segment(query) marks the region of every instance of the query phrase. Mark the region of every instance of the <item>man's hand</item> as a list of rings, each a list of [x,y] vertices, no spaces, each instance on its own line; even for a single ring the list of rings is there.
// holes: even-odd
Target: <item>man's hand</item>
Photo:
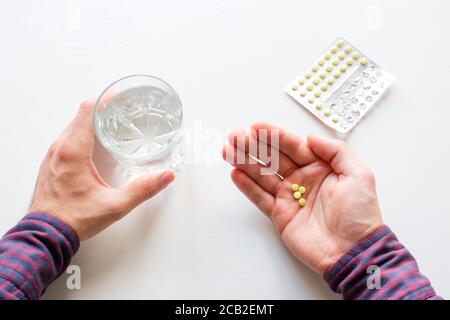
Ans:
[[[316,272],[322,274],[342,256],[349,251],[354,244],[369,234],[382,224],[382,220],[377,200],[374,176],[356,156],[343,141],[309,136],[306,142],[294,135],[268,124],[260,123],[252,126],[251,135],[244,130],[231,133],[229,139],[231,143],[223,148],[224,159],[229,159],[229,155],[234,153],[235,157],[229,161],[235,168],[231,175],[233,182],[259,209],[269,217],[281,235],[283,241],[294,255]],[[279,173],[285,180],[275,175],[261,175],[261,164],[251,164],[248,153],[253,151],[249,146],[257,138],[259,143],[265,143],[269,145],[271,141],[262,141],[258,136],[261,129],[269,131],[279,130]],[[294,198],[291,186],[294,182],[306,186],[306,205],[302,208]],[[245,152],[246,164],[240,164],[236,161],[238,152]],[[251,155],[257,157],[257,153]]]
[[[77,233],[81,240],[85,240],[97,234],[116,221],[122,218],[138,205],[152,197],[173,181],[174,175],[170,170],[138,179],[122,189],[115,189],[106,184],[100,176],[95,167],[92,160],[94,147],[93,111],[95,100],[83,102],[77,115],[56,141],[51,146],[41,166],[30,208],[30,211],[41,211],[55,216],[70,225]]]

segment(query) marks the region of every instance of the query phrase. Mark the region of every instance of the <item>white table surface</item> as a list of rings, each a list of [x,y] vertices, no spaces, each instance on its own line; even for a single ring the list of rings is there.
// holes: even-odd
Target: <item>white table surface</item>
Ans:
[[[373,0],[330,1],[124,1],[21,1],[0,2],[1,127],[0,192],[2,196],[0,230],[3,234],[19,220],[27,208],[40,162],[50,144],[72,118],[83,98],[97,95],[107,84],[124,75],[142,73],[158,75],[174,86],[183,101],[186,129],[202,126],[204,132],[219,131],[219,139],[203,137],[204,147],[212,154],[218,154],[220,142],[228,129],[248,126],[255,120],[269,120],[304,137],[309,132],[330,136],[334,134],[282,92],[285,85],[308,66],[336,37],[343,36],[398,78],[386,97],[345,139],[376,174],[379,198],[385,221],[415,256],[421,268],[441,295],[450,297],[450,258],[446,252],[450,239],[449,163],[450,112],[448,83],[450,47],[450,1]],[[337,299],[322,280],[293,258],[283,245],[269,222],[231,183],[228,166],[206,154],[204,158],[184,167],[171,187],[95,238],[83,244],[72,262],[82,268],[82,290],[67,290],[65,274],[48,288],[45,298],[134,298],[141,299],[190,298]],[[96,161],[106,181],[114,181],[120,173],[111,160],[96,151]]]

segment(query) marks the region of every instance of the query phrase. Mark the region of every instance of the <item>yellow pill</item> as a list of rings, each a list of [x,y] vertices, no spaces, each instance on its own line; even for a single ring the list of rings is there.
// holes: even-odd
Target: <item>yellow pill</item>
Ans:
[[[353,64],[353,60],[349,60],[346,62],[348,66],[352,66]]]
[[[305,84],[305,80],[303,79],[301,79],[298,81],[299,85],[304,85]]]
[[[345,48],[345,52],[348,54],[352,52],[352,47],[348,46],[350,47]]]
[[[339,39],[336,44],[339,48],[342,48],[343,47],[345,43],[343,39]]]
[[[346,54],[342,53],[337,57],[341,60],[344,60],[345,56],[345,55]]]
[[[334,47],[332,48],[330,49],[332,50],[330,50],[332,54],[336,54],[338,50],[338,48]]]
[[[329,116],[331,115],[331,110],[327,109],[329,110],[325,110],[324,115],[328,117]]]
[[[328,85],[325,84],[321,86],[321,90],[323,91],[327,91],[328,89]]]
[[[308,94],[304,91],[302,91],[300,94],[301,97],[304,97]]]
[[[314,79],[313,82],[314,85],[318,85],[320,83],[320,79]]]
[[[326,60],[330,60],[331,56],[331,54],[325,54],[324,59]]]
[[[312,69],[313,72],[317,72],[319,68],[316,66],[315,65]]]
[[[347,71],[347,67],[346,66],[342,66],[340,69],[341,72],[344,73]]]
[[[314,101],[314,97],[313,99],[312,97],[308,99],[308,103],[313,104],[315,100]]]
[[[295,191],[297,192],[294,192],[293,197],[298,200],[299,199],[301,198],[301,193],[299,191]]]
[[[367,59],[363,58],[360,60],[361,65],[366,65],[367,63]]]
[[[335,118],[334,116],[332,120],[335,124],[336,123],[339,121],[339,118],[335,116]]]
[[[313,85],[310,84],[306,87],[308,91],[312,91],[313,89]]]
[[[356,51],[355,51],[352,56],[354,56],[352,57],[356,60],[359,59],[360,55],[360,53]]]
[[[333,71],[333,67],[330,66],[326,68],[326,71],[330,73]]]
[[[323,105],[321,104],[323,103],[319,103],[316,105],[316,109],[319,110],[321,109]]]
[[[314,95],[315,95],[315,97],[319,98],[321,96],[321,92],[320,91],[316,91]]]
[[[291,185],[292,192],[293,191],[295,192],[298,191],[299,187],[299,185],[294,183],[294,184]]]
[[[298,202],[299,202],[300,206],[302,206],[302,207],[306,205],[306,200],[304,198],[300,198]]]
[[[312,75],[312,73],[311,72],[307,72],[305,76],[306,79],[310,79]]]
[[[321,66],[324,66],[325,62],[324,60],[320,60],[318,64]]]
[[[292,90],[295,91],[298,89],[298,86],[294,84],[292,87]]]
[[[306,192],[306,188],[303,186],[299,186],[298,192],[301,192],[299,193],[304,194]]]
[[[338,71],[333,75],[335,78],[339,78],[341,75],[342,74]]]
[[[332,78],[328,79],[327,83],[330,85],[333,85],[335,81],[333,80],[335,79]]]
[[[321,73],[320,76],[321,79],[325,79],[327,75],[326,73]]]
[[[335,60],[331,63],[335,66],[337,66],[339,64],[339,60]]]

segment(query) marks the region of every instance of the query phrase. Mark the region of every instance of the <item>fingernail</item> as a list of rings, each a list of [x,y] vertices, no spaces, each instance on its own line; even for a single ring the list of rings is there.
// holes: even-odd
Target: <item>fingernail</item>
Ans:
[[[163,173],[160,176],[161,181],[164,187],[168,185],[173,181],[175,177],[172,171],[167,171]]]

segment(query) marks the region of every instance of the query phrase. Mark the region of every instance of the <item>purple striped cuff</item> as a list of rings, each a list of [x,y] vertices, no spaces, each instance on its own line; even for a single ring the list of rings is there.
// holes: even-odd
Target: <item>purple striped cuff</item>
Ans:
[[[78,249],[80,242],[76,233],[71,227],[53,216],[40,212],[30,212],[0,240],[0,299],[38,299],[43,293],[48,285],[63,272]]]
[[[398,240],[391,230],[386,226],[382,226],[356,244],[348,253],[343,256],[323,275],[333,292],[342,294],[344,299],[441,299],[434,291],[428,279],[420,273],[417,263],[410,253]]]

